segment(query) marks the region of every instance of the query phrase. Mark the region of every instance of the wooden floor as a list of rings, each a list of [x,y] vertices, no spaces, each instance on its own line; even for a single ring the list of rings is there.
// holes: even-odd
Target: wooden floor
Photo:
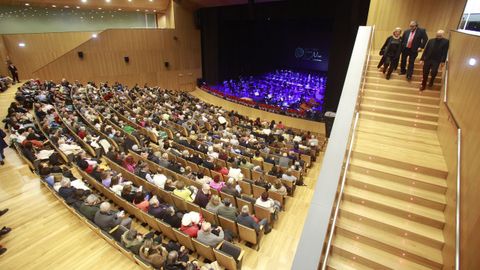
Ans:
[[[368,69],[366,82],[360,105],[360,116],[354,144],[351,165],[348,171],[345,189],[332,247],[332,254],[328,262],[328,268],[334,269],[441,269],[443,264],[442,257],[444,217],[447,170],[436,132],[440,99],[440,83],[438,79],[433,88],[419,93],[420,68],[417,64],[412,82],[407,82],[404,77],[394,73],[388,82],[376,67],[379,60],[378,56],[373,56]]]
[[[6,152],[6,165],[0,167],[0,209],[10,208],[9,212],[0,218],[0,225],[12,227],[12,232],[0,239],[0,243],[9,249],[5,254],[0,257],[0,270],[21,269],[142,269],[102,239],[70,212],[52,195],[41,185],[37,176],[31,172],[15,152],[9,148]],[[294,198],[288,198],[286,205],[287,211],[280,213],[280,217],[271,233],[263,238],[259,252],[240,244],[246,252],[242,269],[246,270],[279,269],[290,269],[313,193],[313,188],[317,179],[323,155],[322,154],[314,164],[305,180],[307,187],[298,187]],[[11,88],[6,92],[0,94],[0,119],[4,118],[8,106],[13,99],[15,89]]]

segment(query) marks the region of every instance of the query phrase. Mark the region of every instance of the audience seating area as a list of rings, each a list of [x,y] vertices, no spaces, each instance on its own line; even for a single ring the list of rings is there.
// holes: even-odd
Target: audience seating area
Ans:
[[[246,244],[246,248],[261,249],[261,240],[274,226],[280,211],[286,211],[285,202],[293,197],[295,189],[303,184],[303,178],[326,142],[322,135],[286,127],[279,123],[254,120],[203,102],[186,93],[148,87],[127,89],[117,83],[113,85],[89,83],[85,86],[64,80],[58,85],[31,80],[19,88],[16,97],[17,102],[11,104],[5,123],[10,133],[10,141],[33,171],[39,174],[48,189],[90,228],[133,261],[147,269],[172,267],[178,265],[184,268],[191,264],[194,269],[215,265],[229,269],[240,269],[245,251],[237,243]],[[114,215],[117,223],[107,229],[103,227],[97,216],[104,213]],[[204,241],[197,232],[217,234],[215,243]],[[90,207],[99,207],[95,215],[87,217],[83,210]],[[141,243],[133,244],[129,237],[136,234]],[[172,252],[178,255],[173,260],[169,257]],[[243,217],[253,221],[245,224]],[[226,212],[232,212],[233,218]]]

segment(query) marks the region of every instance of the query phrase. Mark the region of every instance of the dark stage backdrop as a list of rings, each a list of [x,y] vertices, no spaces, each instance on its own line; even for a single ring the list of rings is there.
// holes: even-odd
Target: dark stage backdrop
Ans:
[[[253,75],[271,71],[277,69],[289,69],[326,72],[328,68],[328,53],[330,48],[332,20],[318,21],[286,20],[268,20],[244,21],[226,21],[220,25],[219,67],[219,81],[238,77],[240,75]]]
[[[346,73],[358,26],[365,25],[368,13],[369,0],[306,1],[302,0],[288,1],[280,1],[267,3],[255,4],[250,0],[250,4],[246,5],[206,8],[199,10],[196,15],[198,25],[201,29],[202,41],[202,63],[203,79],[209,84],[214,85],[226,79],[236,78],[240,75],[258,74],[281,68],[327,72],[327,86],[325,100],[326,110],[336,111]]]

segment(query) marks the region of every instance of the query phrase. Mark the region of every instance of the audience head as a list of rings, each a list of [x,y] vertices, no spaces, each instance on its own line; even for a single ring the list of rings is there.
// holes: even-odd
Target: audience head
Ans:
[[[180,180],[176,182],[176,189],[180,190],[185,188],[185,183],[181,180]]]
[[[67,188],[71,186],[71,183],[69,179],[67,178],[63,178],[60,183],[60,186],[66,188]]]
[[[409,25],[409,26],[411,30],[415,30],[418,26],[418,25],[417,21],[413,20],[412,20]]]
[[[170,264],[174,264],[177,260],[178,256],[178,252],[174,250],[173,250],[169,252],[167,258],[167,262],[165,263]]]
[[[155,196],[154,196],[150,199],[149,204],[154,207],[158,207],[160,203],[157,197]]]
[[[109,202],[102,202],[100,205],[100,212],[104,213],[108,213],[110,210],[111,206]]]
[[[95,194],[91,194],[85,199],[85,203],[88,205],[93,205],[98,204],[99,200],[99,199]]]
[[[241,210],[241,213],[244,214],[249,214],[250,212],[249,207],[248,205],[244,205]]]
[[[261,195],[261,200],[263,201],[267,201],[269,197],[268,192],[264,191]]]
[[[231,200],[229,198],[225,198],[223,201],[223,204],[228,207],[231,205]]]
[[[213,180],[215,183],[219,183],[220,181],[220,176],[219,175],[215,175],[213,179]]]
[[[203,222],[202,225],[202,231],[206,233],[210,233],[211,229],[211,224],[208,222]]]
[[[221,201],[219,196],[217,195],[212,195],[211,200],[210,198],[210,203],[214,205],[214,206],[218,206],[219,205]]]

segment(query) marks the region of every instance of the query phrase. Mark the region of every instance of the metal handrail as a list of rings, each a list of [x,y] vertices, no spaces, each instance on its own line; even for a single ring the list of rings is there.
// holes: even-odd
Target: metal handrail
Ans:
[[[351,157],[355,136],[357,126],[359,117],[359,100],[362,96],[360,93],[357,97],[355,112],[355,118],[354,123],[352,129],[351,138],[349,142],[349,147],[348,151],[347,156],[343,170],[343,174],[338,195],[339,193],[336,203],[331,226],[330,227],[328,239],[326,246],[326,249],[322,264],[321,270],[325,270],[327,265],[328,260],[332,242],[341,202],[345,185],[347,173],[350,163]],[[370,59],[371,52],[373,44],[373,40],[375,28],[373,24],[370,39],[367,57],[365,64],[364,63],[363,77],[361,89],[361,93],[363,93],[364,88],[366,81],[366,77],[368,70],[368,66]]]
[[[443,102],[457,129],[457,154],[456,193],[456,203],[455,238],[455,270],[460,270],[460,221],[461,199],[460,201],[461,193],[461,138],[462,132],[460,126],[453,115],[447,102],[448,100],[448,81],[449,63],[448,54],[445,64],[445,68],[443,86]]]
[[[456,206],[456,237],[455,246],[456,250],[455,255],[455,269],[458,270],[460,269],[460,213],[461,205],[460,198],[461,192],[460,194],[461,183],[460,185],[461,179],[461,128],[457,128],[457,175]]]
[[[322,264],[322,270],[326,269],[328,259],[328,255],[331,247],[331,243],[333,239],[334,229],[335,228],[341,201],[346,180],[347,172],[350,162],[352,152],[353,144],[355,137],[355,133],[358,121],[359,116],[359,112],[357,110],[355,117],[353,128],[352,136],[350,142],[347,158],[344,168],[339,195],[335,208],[335,210],[332,222],[328,240],[324,258]]]

